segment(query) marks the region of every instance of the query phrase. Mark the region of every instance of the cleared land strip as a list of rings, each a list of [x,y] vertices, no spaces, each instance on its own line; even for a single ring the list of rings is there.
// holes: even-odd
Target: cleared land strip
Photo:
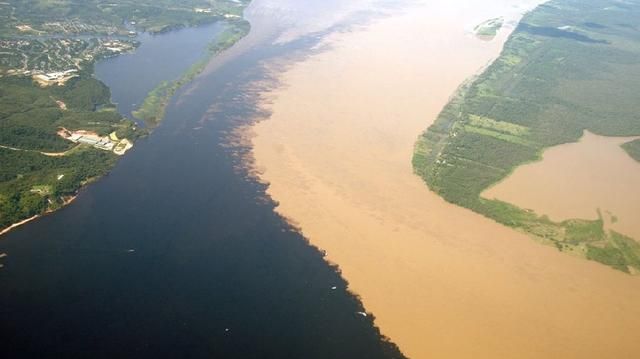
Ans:
[[[14,151],[19,151],[37,153],[47,156],[54,157],[59,157],[67,155],[72,151],[79,146],[74,146],[74,147],[66,151],[60,152],[44,152],[35,150],[21,149],[8,146],[0,145],[0,148],[2,148]]]

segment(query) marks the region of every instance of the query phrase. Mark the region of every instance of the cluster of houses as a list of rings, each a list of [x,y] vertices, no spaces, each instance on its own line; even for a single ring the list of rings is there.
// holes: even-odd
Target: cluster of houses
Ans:
[[[210,8],[194,8],[194,11],[197,13],[211,14],[214,10]],[[224,14],[223,17],[228,19],[239,18],[241,17],[239,15],[231,14]]]

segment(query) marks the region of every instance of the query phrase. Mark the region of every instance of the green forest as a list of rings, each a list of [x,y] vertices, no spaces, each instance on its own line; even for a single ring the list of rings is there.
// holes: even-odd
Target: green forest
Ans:
[[[78,145],[64,139],[56,134],[59,128],[91,130],[103,135],[116,131],[120,136],[132,138],[139,134],[132,122],[121,117],[110,102],[110,92],[106,86],[86,73],[70,80],[63,86],[41,87],[27,77],[0,77],[0,146],[0,164],[0,229],[23,219],[59,207],[67,196],[75,194],[81,185],[106,173],[115,163],[117,157],[114,153],[100,150],[84,145]],[[65,155],[50,155],[65,151]],[[66,109],[60,108],[60,102],[65,104]]]
[[[61,85],[41,86],[25,73],[0,77],[0,189],[0,230],[26,218],[59,208],[85,184],[105,174],[115,165],[118,157],[115,153],[72,142],[59,135],[60,129],[89,131],[105,136],[114,132],[117,137],[134,140],[148,133],[150,127],[143,129],[136,128],[135,123],[122,117],[111,102],[111,95],[108,87],[93,77],[93,63],[102,57],[98,55],[83,60],[74,76]],[[203,69],[210,57],[226,49],[248,33],[249,25],[240,17],[249,0],[71,0],[65,1],[43,0],[11,0],[0,3],[0,42],[7,40],[4,44],[27,39],[48,41],[47,34],[61,34],[68,37],[67,45],[54,47],[54,51],[41,51],[47,55],[33,60],[40,62],[72,59],[81,55],[81,49],[74,47],[79,43],[84,44],[77,35],[90,35],[89,42],[107,34],[128,34],[132,25],[136,30],[158,32],[225,19],[230,26],[210,47],[209,56],[196,64],[178,80],[153,91],[141,110],[150,125],[155,126],[163,116],[165,104],[177,89],[191,80]]]
[[[65,1],[49,0],[10,0],[0,2],[0,35],[14,34],[19,32],[15,26],[27,24],[36,32],[99,33],[127,32],[124,26],[125,21],[134,22],[136,30],[152,32],[162,32],[181,27],[198,25],[223,19],[225,15],[241,16],[243,8],[248,4],[249,0],[236,1],[232,0],[69,0]],[[62,22],[62,25],[52,25],[57,22]]]
[[[437,119],[419,139],[415,147],[413,166],[416,173],[422,177],[430,188],[449,202],[468,208],[504,224],[525,232],[544,243],[556,246],[560,250],[600,262],[626,272],[640,269],[640,243],[621,234],[604,230],[602,218],[594,221],[576,219],[554,223],[545,216],[496,200],[483,199],[480,195],[487,188],[505,178],[519,165],[540,159],[544,149],[560,144],[578,141],[585,130],[601,135],[616,136],[640,135],[640,119],[637,95],[640,91],[640,28],[636,21],[640,16],[640,3],[603,0],[554,0],[540,6],[525,16],[507,42],[499,58],[480,75],[462,86]],[[640,162],[640,142],[635,141],[622,146],[633,157]]]

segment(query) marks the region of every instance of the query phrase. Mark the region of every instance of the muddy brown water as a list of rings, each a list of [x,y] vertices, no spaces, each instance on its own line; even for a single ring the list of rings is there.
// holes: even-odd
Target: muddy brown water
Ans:
[[[178,91],[168,105],[165,118],[149,137],[139,140],[108,175],[82,190],[73,204],[2,235],[0,243],[0,329],[3,358],[57,358],[400,358],[397,348],[381,339],[372,317],[359,314],[367,309],[350,293],[341,275],[324,261],[323,255],[273,211],[274,204],[265,198],[264,187],[241,171],[240,148],[228,146],[228,134],[250,119],[255,105],[245,85],[266,78],[260,63],[308,51],[317,41],[304,30],[300,41],[275,45],[270,41],[297,24],[280,24],[281,17],[304,20],[286,0],[256,0],[248,11],[253,33],[220,56],[213,58],[207,71]],[[159,51],[136,51],[119,65],[145,67],[138,70],[105,65],[120,80],[123,73],[145,72]],[[180,35],[203,31],[197,38],[208,41],[211,29],[201,28],[165,36],[147,44],[181,50]],[[322,14],[336,14],[331,5],[340,6],[340,1],[291,1],[295,6],[313,6]],[[143,80],[135,86],[113,86],[113,95],[129,105],[137,100],[117,93],[122,90],[136,90],[151,83]],[[143,61],[129,61],[139,55]]]
[[[611,228],[640,240],[640,223],[638,219],[640,215],[640,164],[627,154],[619,145],[634,139],[630,137],[605,137],[586,132],[579,142],[556,146],[545,151],[541,161],[519,167],[511,176],[482,194],[487,198],[497,198],[548,216],[552,219],[558,221],[574,218],[597,219],[599,209],[604,220]]]
[[[601,265],[561,253],[550,247],[539,245],[526,236],[459,207],[447,203],[431,192],[412,171],[410,159],[417,135],[432,123],[458,85],[497,56],[521,9],[534,7],[536,1],[480,1],[422,2],[401,12],[348,32],[336,33],[325,40],[328,49],[275,74],[282,84],[277,89],[263,92],[263,105],[272,115],[247,131],[252,137],[256,169],[262,180],[269,183],[268,194],[280,203],[276,210],[301,228],[302,233],[314,244],[327,251],[327,258],[339,265],[352,290],[359,294],[383,331],[411,358],[635,358],[640,349],[640,280]],[[486,19],[503,15],[508,24],[492,42],[483,42],[470,34],[469,29]]]

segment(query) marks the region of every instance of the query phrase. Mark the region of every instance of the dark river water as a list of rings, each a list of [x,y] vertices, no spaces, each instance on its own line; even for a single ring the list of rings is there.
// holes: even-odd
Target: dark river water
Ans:
[[[95,66],[95,75],[100,79],[112,90],[112,100],[122,114],[130,117],[132,111],[142,103],[147,93],[164,81],[171,81],[176,79],[194,63],[204,55],[208,44],[224,29],[224,23],[216,23],[196,28],[186,28],[166,33],[155,35],[147,33],[140,33],[136,39],[142,44],[132,53],[127,53],[98,62]]]
[[[0,239],[0,253],[8,253],[0,270],[0,348],[3,358],[393,358],[401,356],[393,344],[383,341],[371,318],[357,313],[365,310],[336,270],[324,261],[321,253],[273,212],[274,204],[264,196],[265,186],[251,179],[241,167],[242,145],[229,145],[228,136],[237,127],[258,116],[252,82],[269,80],[261,64],[305,55],[322,34],[311,31],[291,42],[273,44],[279,26],[254,26],[251,35],[211,65],[208,72],[177,93],[168,108],[164,122],[147,138],[139,141],[109,175],[82,191],[77,200],[65,209],[14,230]],[[170,64],[158,65],[154,61],[166,48],[202,52],[201,40],[209,39],[220,27],[211,26],[187,32],[198,41],[185,45],[178,33],[147,39],[137,53],[109,60],[118,66],[98,65],[98,76],[112,87],[114,101],[124,104],[140,103],[140,91],[153,87],[153,72],[165,66],[176,74],[189,63],[178,56],[162,58]],[[276,10],[268,7],[252,11],[257,23],[269,24]],[[123,113],[131,111],[129,105],[119,107]],[[199,57],[188,53],[189,62]]]

